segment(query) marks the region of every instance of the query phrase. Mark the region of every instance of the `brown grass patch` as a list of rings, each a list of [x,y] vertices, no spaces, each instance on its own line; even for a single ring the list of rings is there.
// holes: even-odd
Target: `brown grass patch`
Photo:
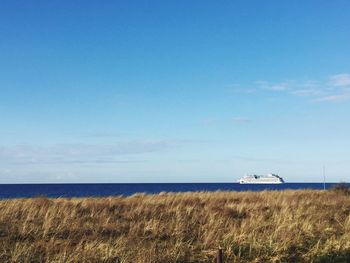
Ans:
[[[162,193],[158,195],[139,194],[127,197],[53,199],[42,197],[27,199],[0,200],[0,262],[212,262],[213,252],[219,247],[223,247],[225,262],[343,262],[350,261],[350,196],[342,194],[338,191],[288,190],[289,191],[238,192]]]

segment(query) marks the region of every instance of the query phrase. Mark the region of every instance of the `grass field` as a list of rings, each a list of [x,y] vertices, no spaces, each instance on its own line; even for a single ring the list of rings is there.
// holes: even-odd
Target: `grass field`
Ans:
[[[342,192],[330,191],[301,190],[296,191],[288,191],[189,193],[163,193],[156,195],[137,194],[130,197],[51,199],[43,197],[27,199],[0,200],[0,262],[212,262],[214,253],[220,246],[224,252],[224,262],[350,262],[350,196]]]

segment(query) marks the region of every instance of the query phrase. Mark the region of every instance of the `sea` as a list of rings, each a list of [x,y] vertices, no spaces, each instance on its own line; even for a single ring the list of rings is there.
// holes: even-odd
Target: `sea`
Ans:
[[[324,189],[324,185],[328,189],[332,188],[337,183],[326,183],[325,185],[322,183],[295,183],[273,184],[254,184],[224,183],[82,183],[69,183],[65,184],[0,184],[0,199],[22,198],[43,196],[55,198],[64,197],[91,197],[124,196],[129,196],[137,193],[156,194],[162,192],[197,192],[204,191],[208,192],[223,191],[254,191],[275,190],[277,191],[289,189]],[[350,183],[346,185],[350,187]]]

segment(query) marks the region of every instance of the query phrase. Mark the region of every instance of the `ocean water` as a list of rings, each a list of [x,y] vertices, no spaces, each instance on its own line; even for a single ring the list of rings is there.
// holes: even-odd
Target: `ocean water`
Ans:
[[[163,192],[213,191],[217,191],[221,190],[226,191],[253,191],[274,190],[297,189],[323,189],[323,183],[292,183],[264,185],[251,185],[235,183],[135,183],[131,184],[123,183],[103,183],[79,184],[75,183],[73,184],[0,184],[0,199],[31,197],[39,196],[56,197],[96,197],[121,195],[128,196],[137,193],[146,193],[153,194]],[[326,183],[326,189],[330,188],[336,183]]]

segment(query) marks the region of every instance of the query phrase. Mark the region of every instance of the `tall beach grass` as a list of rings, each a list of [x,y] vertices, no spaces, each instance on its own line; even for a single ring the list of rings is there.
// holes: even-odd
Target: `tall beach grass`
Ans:
[[[219,246],[223,249],[225,262],[350,262],[350,196],[339,191],[287,190],[285,191],[168,193],[153,195],[138,194],[128,197],[88,198],[61,198],[53,199],[42,197],[26,199],[0,200],[0,262],[212,262],[215,251]]]

